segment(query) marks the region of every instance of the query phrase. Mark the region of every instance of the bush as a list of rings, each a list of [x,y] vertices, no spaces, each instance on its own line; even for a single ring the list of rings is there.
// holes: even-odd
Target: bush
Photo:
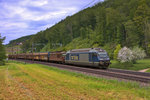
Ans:
[[[117,60],[118,55],[120,48],[121,50],[121,45],[119,43],[116,47],[116,48],[114,52],[114,59]]]
[[[126,47],[125,47],[121,49],[118,54],[118,58],[117,58],[120,62],[124,63],[125,62],[129,62],[136,63],[136,59],[137,60],[143,59],[146,55],[145,51],[138,47],[134,47],[132,50]]]
[[[113,55],[114,57],[113,53],[115,49],[116,45],[113,43],[108,43],[107,45],[106,43],[104,47],[100,47],[105,50],[106,50],[111,60],[112,58],[113,60]]]
[[[148,44],[148,55],[150,58],[150,44]]]
[[[0,66],[5,65],[5,61],[0,61]]]
[[[147,56],[146,55],[145,51],[141,48],[137,47],[135,47],[132,49],[133,57],[133,61],[131,62],[135,63],[137,59],[138,60],[143,59],[143,58]]]
[[[125,62],[131,62],[133,59],[133,55],[132,50],[128,49],[130,48],[125,47],[121,49],[118,54],[118,58],[117,58],[120,62],[124,63]]]

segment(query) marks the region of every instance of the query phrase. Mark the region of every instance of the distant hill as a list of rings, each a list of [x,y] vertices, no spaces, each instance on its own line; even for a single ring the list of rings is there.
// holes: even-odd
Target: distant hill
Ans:
[[[13,46],[24,43],[26,43],[24,42],[32,38],[33,35],[28,35],[30,36],[25,36],[11,41],[10,40],[9,44],[5,45],[8,47]]]
[[[6,49],[6,53],[9,54],[14,54],[21,53],[25,50],[20,47],[27,41],[31,39],[33,35],[28,35],[30,36],[25,36],[17,39],[15,40],[10,41],[9,44],[5,45]]]
[[[41,45],[34,45],[37,51],[48,51],[67,50],[76,48],[80,48],[99,47],[106,49],[109,53],[110,56],[112,56],[114,50],[116,46],[116,45],[121,44],[121,47],[126,46],[131,48],[135,46],[139,46],[145,49],[146,53],[150,55],[150,47],[147,46],[150,44],[150,0],[106,0],[103,2],[101,2],[92,7],[86,9],[79,12],[72,16],[69,16],[52,27],[40,32],[39,32],[35,35],[30,37],[30,39],[28,36],[28,40],[24,42],[22,48],[24,48],[27,52],[31,49],[32,44],[43,44]],[[17,43],[13,41],[9,44]],[[16,41],[20,41],[20,39]]]

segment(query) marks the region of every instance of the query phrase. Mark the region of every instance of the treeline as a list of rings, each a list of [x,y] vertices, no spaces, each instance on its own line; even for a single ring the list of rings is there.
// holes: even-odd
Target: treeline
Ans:
[[[0,35],[0,66],[5,64],[6,53],[5,52],[5,48],[3,44],[3,42],[5,38],[6,37],[1,37],[1,33]]]
[[[32,38],[33,36],[34,35],[30,35],[26,36],[13,40],[9,42],[10,43],[6,45],[6,47],[10,47],[18,45],[18,43],[23,43]]]
[[[83,10],[72,16],[68,16],[66,19],[61,21],[52,27],[40,32],[39,32],[30,39],[23,44],[22,48],[26,51],[30,51],[33,44],[35,48],[37,52],[42,51],[62,50],[66,50],[76,48],[97,47],[101,47],[107,50],[111,56],[117,45],[119,44],[123,47],[124,46],[131,47],[138,46],[142,48],[146,51],[147,55],[150,55],[150,0],[106,0],[103,2],[101,2],[90,8]]]

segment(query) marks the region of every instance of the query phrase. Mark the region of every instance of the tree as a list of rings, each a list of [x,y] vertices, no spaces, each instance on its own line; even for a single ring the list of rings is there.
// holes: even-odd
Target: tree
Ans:
[[[148,44],[148,55],[150,55],[150,44]]]
[[[114,52],[114,59],[117,60],[118,54],[121,48],[121,45],[119,43],[116,47],[115,51]]]
[[[125,37],[125,45],[129,47],[132,47],[136,45],[139,45],[140,41],[140,39],[137,29],[137,27],[132,20],[128,20],[125,24],[125,28],[126,32]]]
[[[118,54],[118,58],[117,58],[120,62],[124,63],[125,62],[129,62],[136,63],[136,59],[137,60],[143,59],[146,55],[144,50],[138,47],[134,47],[132,50],[126,47],[125,47],[121,49]]]
[[[5,61],[4,61],[6,58],[5,48],[4,47],[3,42],[5,38],[2,38],[0,33],[0,65],[4,65],[5,63]]]
[[[69,48],[66,46],[70,46],[70,48],[79,47],[85,47],[100,46],[107,49],[112,58],[114,57],[113,53],[116,48],[116,44],[120,44],[122,46],[126,46],[130,48],[137,46],[142,47],[150,57],[150,47],[147,46],[150,44],[150,0],[104,0],[104,2],[101,2],[92,7],[83,10],[78,12],[71,16],[69,16],[57,23],[53,26],[43,31],[39,32],[28,39],[28,41],[22,42],[24,46],[22,47],[28,51],[29,51],[33,42],[36,43],[44,43],[45,45],[38,46],[36,47],[38,51],[45,50],[50,50],[57,51],[58,48],[59,50],[59,46],[53,46],[53,44],[55,44],[59,43],[63,44],[62,48]],[[72,45],[75,41],[76,46]]]
[[[145,30],[146,24],[144,23],[148,22],[149,18],[149,14],[150,14],[148,5],[146,4],[146,0],[139,0],[139,5],[136,10],[135,13],[134,18],[133,19],[137,27],[139,38],[140,36],[140,41],[139,45],[145,47],[146,49],[145,40],[144,42],[145,39],[145,35],[144,37],[145,33]]]
[[[145,41],[145,44],[146,54],[150,55],[150,51],[149,53],[150,49],[150,46],[149,48],[150,42],[150,23],[146,22],[145,25],[145,33],[144,31],[145,35],[144,33],[145,39],[144,43]]]
[[[86,38],[86,29],[82,27],[80,29],[80,36],[82,39]]]
[[[100,45],[103,46],[105,42],[105,36],[106,38],[105,34],[106,36],[105,32],[106,34],[106,28],[105,30],[106,26],[106,12],[104,8],[103,7],[99,7],[97,13],[96,18],[96,22],[97,22],[95,31],[96,31],[98,39]]]
[[[136,59],[137,60],[143,59],[146,55],[145,51],[141,48],[140,48],[137,46],[132,49],[133,58],[132,62],[135,63],[136,63]]]
[[[133,55],[132,50],[126,47],[124,47],[119,51],[118,56],[117,60],[118,59],[121,63],[127,62],[131,62],[133,59]]]

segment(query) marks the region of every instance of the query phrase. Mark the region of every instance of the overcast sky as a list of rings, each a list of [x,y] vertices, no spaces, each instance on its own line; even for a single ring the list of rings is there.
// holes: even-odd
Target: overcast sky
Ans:
[[[66,17],[66,16],[75,14],[76,13],[84,8],[86,8],[93,5],[97,2],[104,1],[102,0],[0,0],[0,32],[2,36],[6,36],[6,40],[5,40],[4,44],[6,44],[11,40],[16,39],[23,36],[34,34],[49,27],[50,27]]]

